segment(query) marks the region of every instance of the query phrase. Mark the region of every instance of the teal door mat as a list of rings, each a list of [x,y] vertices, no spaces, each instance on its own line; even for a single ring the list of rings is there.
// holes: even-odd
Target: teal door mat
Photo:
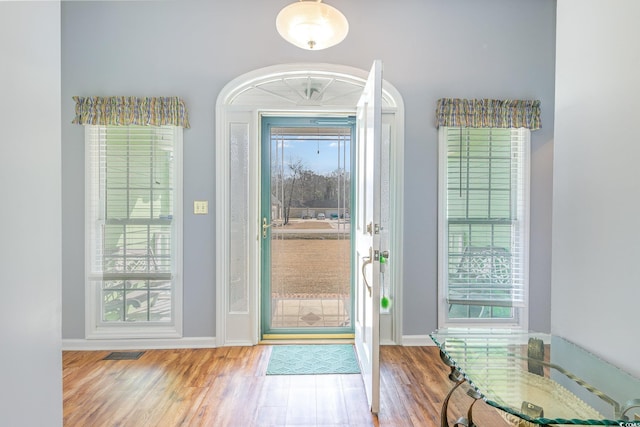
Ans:
[[[355,374],[360,373],[360,369],[355,353],[353,345],[347,344],[339,344],[337,345],[276,345],[273,347],[266,373],[268,375],[307,375],[330,374]]]

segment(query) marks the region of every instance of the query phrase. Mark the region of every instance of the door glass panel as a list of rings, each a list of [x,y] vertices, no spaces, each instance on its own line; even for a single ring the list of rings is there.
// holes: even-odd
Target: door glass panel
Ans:
[[[248,281],[249,261],[247,255],[248,218],[249,206],[247,192],[249,176],[248,172],[249,156],[249,127],[247,123],[231,123],[229,131],[230,139],[230,168],[231,172],[230,183],[230,270],[229,275],[230,279],[228,299],[229,313],[248,313]]]
[[[270,245],[269,255],[262,257],[269,265],[265,272],[269,277],[268,285],[270,300],[268,329],[302,329],[306,331],[351,328],[351,132],[351,126],[333,127],[271,127],[269,134],[270,158],[270,208],[264,208]]]

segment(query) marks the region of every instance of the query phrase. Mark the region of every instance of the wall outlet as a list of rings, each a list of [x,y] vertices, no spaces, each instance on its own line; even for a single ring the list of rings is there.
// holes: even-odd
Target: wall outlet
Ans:
[[[208,214],[208,201],[203,201],[198,200],[194,201],[194,214],[199,215],[203,215]]]

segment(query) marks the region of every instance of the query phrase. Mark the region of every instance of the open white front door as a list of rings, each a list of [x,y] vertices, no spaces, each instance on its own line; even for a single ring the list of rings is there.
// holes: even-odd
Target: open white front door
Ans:
[[[382,112],[381,108],[382,92],[382,63],[378,59],[373,65],[365,88],[357,107],[356,171],[355,242],[356,268],[355,310],[354,317],[356,352],[360,363],[368,401],[372,412],[377,413],[379,409],[380,395],[379,343],[380,311],[380,273],[381,181],[380,177]]]

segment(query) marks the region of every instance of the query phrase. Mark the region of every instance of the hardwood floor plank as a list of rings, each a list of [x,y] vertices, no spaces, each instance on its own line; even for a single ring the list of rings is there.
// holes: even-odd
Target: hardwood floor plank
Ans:
[[[343,395],[348,411],[348,415],[349,425],[361,427],[378,426],[378,418],[369,411],[366,395],[364,391],[364,384],[361,375],[346,375],[341,377]]]
[[[286,419],[286,425],[316,425],[317,421],[316,376],[312,375],[291,375],[291,383],[289,391]]]
[[[286,426],[286,418],[287,408],[283,406],[278,407],[274,406],[266,406],[258,408],[257,416],[252,425],[257,427]]]
[[[291,387],[291,376],[287,375],[275,375],[271,376],[265,376],[262,382],[263,384],[262,391],[259,400],[259,406],[264,407],[286,407],[288,404],[289,390]]]
[[[340,375],[322,375],[316,377],[316,417],[318,425],[348,425],[349,419],[344,395],[344,391]]]
[[[329,375],[269,376],[265,374],[272,346],[261,345],[252,347],[226,347],[210,349],[148,350],[137,360],[102,361],[109,352],[68,351],[63,353],[64,425],[72,427],[125,427],[224,426],[237,427],[270,426],[345,426],[438,427],[442,400],[453,384],[447,378],[448,368],[440,361],[436,347],[408,347],[386,346],[381,348],[381,408],[378,418],[370,413],[361,376],[357,375]],[[503,427],[508,426],[493,408],[479,401],[474,407],[474,416],[480,427]],[[454,395],[450,409],[452,420],[465,414],[471,399],[461,390]]]

